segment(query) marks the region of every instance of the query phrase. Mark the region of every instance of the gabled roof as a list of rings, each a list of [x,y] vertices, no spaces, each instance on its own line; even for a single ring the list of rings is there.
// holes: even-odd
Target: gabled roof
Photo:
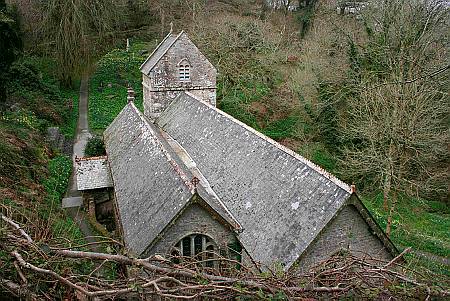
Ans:
[[[189,163],[181,156],[182,150],[174,144],[169,143],[171,138],[159,130],[156,125],[150,123],[131,101],[124,108],[106,130],[104,134],[105,145],[115,189],[116,201],[120,217],[125,245],[134,252],[139,255],[147,248],[190,201],[196,193],[219,215],[233,228],[239,227],[236,221],[228,214],[226,209],[210,187],[204,181],[196,188],[191,181],[195,175],[191,172],[193,162]]]
[[[238,238],[255,261],[268,265],[280,260],[288,269],[343,205],[352,193],[349,186],[311,162],[216,108],[183,92],[170,104],[157,121],[158,125],[187,151],[218,196],[244,229]]]
[[[186,32],[182,31],[177,35],[170,33],[166,36],[140,67],[141,72],[144,74],[149,75],[151,71],[156,65],[164,56],[171,47],[176,44],[177,41],[184,35],[190,42],[194,48],[198,51],[200,56],[203,57],[208,64],[212,69],[216,70],[216,69],[203,54],[197,47],[189,38],[186,33]]]
[[[141,72],[147,75],[148,75],[153,68],[155,66],[168,50],[175,42],[184,32],[185,31],[182,31],[177,35],[170,33],[169,33],[156,48],[141,66],[140,68]]]
[[[104,139],[115,190],[116,201],[121,221],[126,246],[139,255],[156,237],[166,225],[189,200],[193,194],[193,187],[186,175],[181,171],[169,152],[166,145],[162,144],[157,131],[145,118],[132,103],[128,103],[104,133]]]
[[[161,136],[169,146],[170,145],[175,157],[179,160],[179,165],[182,166],[186,173],[187,173],[199,180],[199,184],[197,188],[197,194],[217,213],[226,220],[228,224],[233,225],[234,229],[239,230],[242,228],[238,221],[232,214],[220,199],[210,185],[208,181],[198,168],[196,164],[189,155],[184,148],[171,137],[166,133],[160,130]]]

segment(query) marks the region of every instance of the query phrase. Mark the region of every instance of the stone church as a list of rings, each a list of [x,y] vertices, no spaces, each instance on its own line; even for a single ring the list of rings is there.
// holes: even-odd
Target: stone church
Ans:
[[[107,157],[83,158],[77,161],[78,189],[89,192],[110,187],[118,230],[128,251],[142,257],[154,254],[192,256],[204,253],[213,265],[215,254],[229,256],[256,267],[280,264],[286,269],[296,266],[305,269],[342,249],[352,252],[362,252],[373,257],[388,259],[399,252],[376,223],[357,196],[353,188],[293,151],[283,146],[216,108],[216,69],[190,40],[185,32],[175,35],[169,34],[142,65],[144,100],[144,113],[140,112],[133,102],[133,94],[129,94],[128,103],[104,132]]]

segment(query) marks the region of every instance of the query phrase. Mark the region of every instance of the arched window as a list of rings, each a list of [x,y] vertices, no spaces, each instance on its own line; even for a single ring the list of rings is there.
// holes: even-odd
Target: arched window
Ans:
[[[178,65],[179,76],[179,80],[184,82],[189,81],[190,81],[190,66],[189,62],[185,59],[183,59]]]
[[[175,263],[179,263],[185,257],[190,257],[198,262],[202,265],[208,267],[214,267],[214,262],[215,254],[217,254],[217,247],[214,241],[209,237],[205,235],[201,234],[191,234],[181,239],[172,249],[170,253]]]

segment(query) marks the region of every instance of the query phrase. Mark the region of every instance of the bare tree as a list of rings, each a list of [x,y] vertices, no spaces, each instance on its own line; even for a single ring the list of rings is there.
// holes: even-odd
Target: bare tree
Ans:
[[[361,47],[362,51],[355,49],[351,57],[353,74],[348,88],[353,92],[346,94],[347,115],[341,121],[344,140],[349,141],[344,152],[345,158],[344,165],[354,178],[363,177],[382,187],[384,196],[384,206],[389,212],[386,233],[390,233],[392,217],[398,197],[398,192],[417,196],[421,193],[445,193],[445,184],[449,180],[446,171],[449,161],[447,146],[449,142],[447,117],[449,113],[448,82],[448,58],[445,43],[447,34],[443,29],[446,24],[449,10],[443,1],[416,1],[396,0],[383,2],[369,12],[367,18],[369,42]]]

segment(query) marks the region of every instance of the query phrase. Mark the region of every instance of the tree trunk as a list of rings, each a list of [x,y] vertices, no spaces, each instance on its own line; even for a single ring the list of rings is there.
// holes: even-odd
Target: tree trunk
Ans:
[[[162,6],[160,9],[160,13],[161,29],[161,37],[163,38],[165,35],[165,14],[164,9]]]
[[[389,196],[391,188],[391,172],[389,169],[389,171],[386,175],[384,180],[383,191],[383,208],[386,212],[388,211],[389,203]]]
[[[388,217],[386,228],[386,235],[390,238],[391,231],[392,227],[392,220],[395,209],[396,204],[397,200],[397,192],[395,191],[394,190],[391,202],[391,204]]]

